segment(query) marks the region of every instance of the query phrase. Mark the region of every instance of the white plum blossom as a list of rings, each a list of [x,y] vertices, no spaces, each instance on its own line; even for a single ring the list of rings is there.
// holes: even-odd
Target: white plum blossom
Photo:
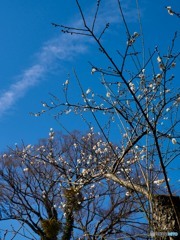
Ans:
[[[91,74],[94,74],[97,70],[97,69],[93,67],[91,71]]]
[[[50,130],[49,134],[50,140],[53,140],[54,138],[54,132]]]
[[[69,80],[66,80],[64,84],[64,85],[68,85],[69,84]]]
[[[133,35],[134,37],[138,37],[139,35],[139,33],[138,32],[134,32]]]
[[[97,147],[95,144],[93,147],[93,149],[94,151]]]
[[[127,138],[128,136],[127,132],[126,134],[125,132],[123,135],[123,138]]]
[[[176,101],[178,102],[176,103],[180,103],[180,97],[178,97]]]
[[[86,175],[88,171],[86,170],[88,169],[82,169],[82,175]]]
[[[31,148],[31,144],[30,144],[26,146],[26,149],[30,149]]]
[[[77,143],[75,143],[73,144],[76,149],[78,145],[77,144]]]
[[[68,111],[67,109],[65,113],[68,114],[72,111],[70,108]]]
[[[66,206],[65,202],[62,206],[64,209]]]
[[[155,180],[154,183],[155,184],[159,186],[160,185],[165,182],[165,179],[158,179],[160,180]],[[167,180],[170,181],[169,177]]]
[[[139,77],[141,80],[145,80],[145,74],[144,73],[140,73],[139,76]]]
[[[162,74],[157,74],[155,78],[156,78],[156,83],[159,84],[160,84],[162,78]]]
[[[161,62],[159,65],[160,70],[163,71],[165,68],[164,64]]]
[[[162,60],[160,56],[157,57],[157,62],[160,63],[162,62]]]
[[[131,91],[135,92],[135,86],[131,81],[129,84]]]
[[[127,191],[125,195],[128,196],[132,195],[130,193],[130,192]]]
[[[154,183],[155,184],[159,186],[160,185],[165,182],[165,179],[158,179],[160,180],[155,180]]]
[[[106,94],[106,98],[107,96],[108,98],[111,96],[110,92],[107,92]]]
[[[162,78],[162,74],[157,74],[156,77],[157,79],[161,79]]]
[[[135,39],[134,38],[130,38],[127,42],[128,47],[129,46],[133,46],[132,45],[135,41]]]
[[[91,91],[91,89],[87,89],[86,94],[89,94]]]
[[[43,107],[47,107],[47,104],[45,103],[42,104]]]
[[[180,97],[177,97],[176,101],[173,103],[173,105],[178,106],[180,103]]]
[[[169,14],[172,15],[174,14],[172,10],[171,6],[167,6],[166,9],[167,9]]]
[[[27,168],[24,168],[23,171],[26,172],[30,169]]]
[[[174,138],[172,138],[172,143],[175,144],[177,143],[177,140]]]
[[[46,192],[44,191],[42,191],[42,197],[45,198],[46,198]]]

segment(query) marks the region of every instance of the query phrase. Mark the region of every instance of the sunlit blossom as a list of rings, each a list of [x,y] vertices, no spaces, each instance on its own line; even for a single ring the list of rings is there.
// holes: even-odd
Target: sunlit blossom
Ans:
[[[146,79],[145,78],[145,74],[144,73],[140,73],[142,74],[139,74],[139,78],[142,80]]]
[[[130,88],[134,93],[135,90],[135,86],[131,81],[129,84]]]
[[[86,169],[82,169],[82,173],[83,175],[87,174],[87,170]]]
[[[128,196],[132,195],[130,193],[130,192],[127,191],[125,195]]]
[[[180,97],[178,97],[176,101],[179,103],[180,103]]]
[[[93,149],[94,151],[97,147],[95,144],[93,147]]]
[[[75,143],[73,144],[75,148],[77,148],[77,144]]]
[[[172,10],[171,6],[167,6],[166,9],[167,9],[169,14],[172,15],[174,14]]]
[[[175,144],[177,143],[177,140],[174,138],[172,138],[172,143]]]
[[[134,37],[138,37],[139,35],[139,33],[138,32],[134,32],[133,35]]]
[[[64,85],[68,85],[69,84],[69,80],[66,80],[64,84]]]
[[[132,44],[136,41],[134,40],[136,39],[132,38],[128,40],[127,43],[128,46],[132,46]]]
[[[158,179],[160,180],[155,180],[154,183],[155,184],[159,186],[160,185],[165,182],[165,179]]]
[[[72,111],[70,108],[68,111],[67,109],[65,113],[68,114]]]
[[[42,104],[43,107],[47,107],[47,104],[45,103]]]
[[[31,144],[30,144],[26,146],[26,149],[30,149],[31,148]]]
[[[160,62],[159,67],[161,71],[165,69],[165,67],[163,63],[161,63]]]
[[[162,73],[161,75],[160,73],[156,75],[156,79],[161,79],[162,77]]]
[[[30,169],[27,168],[24,168],[23,171],[26,172]]]
[[[107,96],[108,98],[111,96],[110,92],[107,92],[106,94],[106,98]]]
[[[97,69],[93,67],[91,71],[91,74],[94,74],[97,70]]]
[[[149,84],[149,87],[152,88],[153,88],[153,84]]]
[[[157,62],[160,63],[162,62],[162,60],[160,56],[157,57]]]
[[[86,94],[89,94],[91,91],[91,89],[87,89]]]
[[[127,135],[129,134],[125,133],[123,134],[123,138],[125,138],[129,136]]]

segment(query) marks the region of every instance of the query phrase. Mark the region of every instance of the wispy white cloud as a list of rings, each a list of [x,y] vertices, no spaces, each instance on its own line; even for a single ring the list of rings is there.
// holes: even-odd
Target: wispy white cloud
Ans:
[[[28,88],[33,86],[37,83],[38,79],[42,76],[45,71],[45,69],[43,65],[39,65],[38,64],[34,65],[28,69],[24,71],[24,72],[22,75],[20,80],[10,86],[9,89],[3,92],[0,97],[0,117],[2,116],[4,112],[5,112],[20,98],[25,94]]]
[[[48,73],[48,72],[57,60],[72,60],[74,57],[87,51],[87,47],[80,36],[76,36],[72,38],[71,36],[67,35],[61,35],[60,36],[50,40],[48,42],[44,43],[42,48],[39,52],[35,54],[36,56],[36,60],[34,64],[28,68],[23,71],[19,76],[16,76],[16,82],[10,85],[9,88],[3,91],[0,96],[0,117],[2,117],[4,113],[8,111],[18,100],[24,96],[29,89],[37,85],[44,75]]]
[[[85,39],[81,35],[77,35],[73,36],[66,34],[60,34],[59,37],[54,38],[44,43],[40,51],[35,54],[36,60],[34,64],[28,68],[23,71],[19,76],[16,76],[16,82],[10,85],[8,89],[1,91],[0,98],[0,117],[2,117],[5,112],[9,111],[12,106],[21,98],[25,95],[28,90],[29,89],[37,85],[43,77],[45,75],[51,70],[57,60],[57,59],[61,61],[66,60],[72,60],[78,55],[85,53],[88,49],[87,38]],[[100,30],[104,25],[104,18],[107,22],[116,23],[120,21],[120,17],[115,4],[110,1],[109,4],[105,4],[101,12],[100,10],[99,16],[97,22],[98,27],[97,31],[102,31]],[[88,22],[92,20],[94,6],[90,9],[87,15]],[[73,25],[77,27],[82,25],[82,21],[74,21]],[[128,9],[125,13],[128,14]]]

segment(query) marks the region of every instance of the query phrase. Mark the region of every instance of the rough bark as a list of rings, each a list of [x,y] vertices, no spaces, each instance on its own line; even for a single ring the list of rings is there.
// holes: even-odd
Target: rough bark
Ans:
[[[178,222],[178,219],[180,219],[180,197],[178,196],[172,196],[172,200],[175,208],[175,212],[169,195],[153,195],[149,195],[147,190],[142,186],[131,182],[130,181],[121,179],[110,173],[107,173],[105,176],[109,179],[110,179],[120,184],[120,185],[133,190],[139,193],[144,195],[148,200],[152,202],[152,222],[155,238],[157,240],[169,240],[180,239],[179,237],[180,230]],[[178,234],[178,236],[166,236],[169,234]]]
[[[165,235],[166,234],[171,234],[171,232],[175,233],[179,233],[180,231],[177,220],[176,216],[172,208],[172,205],[170,200],[170,196],[166,195],[155,195],[154,194],[152,204],[153,202],[153,222],[154,232],[158,234],[161,233]],[[180,197],[176,196],[172,196],[173,204],[174,204],[178,219],[180,219]],[[156,239],[159,240],[163,239],[168,240],[175,239],[179,239],[180,236],[173,236],[161,237],[156,236]]]

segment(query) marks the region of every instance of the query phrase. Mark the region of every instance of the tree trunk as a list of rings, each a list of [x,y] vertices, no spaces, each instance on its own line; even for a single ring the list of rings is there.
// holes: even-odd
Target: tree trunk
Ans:
[[[153,195],[152,204],[152,224],[153,228],[152,237],[155,237],[156,240],[169,240],[180,239],[180,228],[179,223],[177,219],[179,219],[180,221],[180,197],[176,196],[173,196],[172,199],[174,205],[174,209],[173,207],[170,198],[170,196],[166,195]],[[118,178],[115,174],[109,173],[108,172],[105,176],[109,179],[110,179],[118,183],[122,186],[129,188],[143,195],[151,201],[149,198],[149,195],[147,191],[143,186]],[[178,236],[174,236],[177,235],[178,233]]]
[[[180,197],[176,196],[172,196],[173,203],[176,211],[176,214],[175,214],[172,204],[170,200],[170,196],[166,195],[154,195],[153,198],[152,203],[153,215],[152,213],[154,232],[156,237],[155,239],[159,240],[164,239],[162,240],[180,239],[180,236],[174,236],[180,232],[179,224],[178,223],[177,218],[178,217],[179,220],[180,218]],[[165,236],[160,236],[161,234]],[[165,235],[168,234],[169,236]],[[176,215],[177,213],[177,217],[176,217]]]
[[[65,225],[63,229],[63,233],[62,240],[70,240],[72,235],[73,229],[74,218],[73,215],[73,210],[68,210],[70,211],[66,211],[66,221]]]

